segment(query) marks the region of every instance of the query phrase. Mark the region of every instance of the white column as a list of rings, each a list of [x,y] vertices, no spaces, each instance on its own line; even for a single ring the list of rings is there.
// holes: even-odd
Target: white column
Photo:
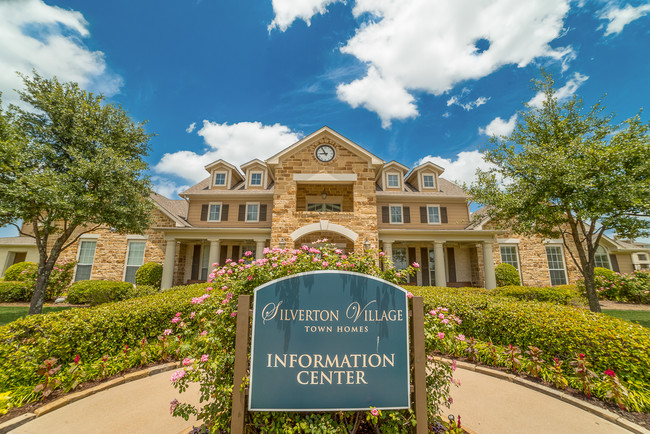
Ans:
[[[434,241],[435,278],[435,285],[438,286],[443,287],[447,286],[446,268],[444,256],[444,242]]]
[[[173,278],[175,262],[176,246],[176,239],[172,238],[166,240],[165,258],[164,257],[163,272],[161,282],[161,288],[162,290],[171,288],[173,284]]]
[[[392,241],[388,242],[387,241],[383,241],[383,251],[384,251],[387,258],[392,262],[393,260],[393,256],[392,258],[393,253],[392,250],[392,246],[393,242]]]
[[[496,284],[495,269],[493,257],[493,242],[487,241],[482,243],[483,253],[484,270],[485,276],[485,289],[496,289]]]
[[[266,240],[255,240],[256,242],[256,247],[255,258],[257,259],[261,259],[263,256],[263,251],[265,247],[265,244]]]
[[[215,239],[217,240],[210,240],[209,261],[209,265],[210,273],[214,267],[213,263],[214,265],[219,260],[218,258],[221,244],[219,239]]]

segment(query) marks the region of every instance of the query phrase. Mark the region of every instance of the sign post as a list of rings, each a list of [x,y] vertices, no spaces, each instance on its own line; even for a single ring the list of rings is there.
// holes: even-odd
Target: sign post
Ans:
[[[419,298],[419,313],[413,312],[414,332],[414,354],[410,353],[409,324],[410,320],[407,293],[403,288],[374,277],[357,273],[324,270],[298,274],[275,280],[255,289],[248,398],[248,411],[368,411],[372,407],[383,409],[407,409],[411,407],[411,358],[415,358],[413,387],[418,432],[426,432],[426,385],[422,302]],[[249,297],[239,296],[234,390],[232,432],[243,432],[244,400],[240,382],[244,376],[248,349]]]

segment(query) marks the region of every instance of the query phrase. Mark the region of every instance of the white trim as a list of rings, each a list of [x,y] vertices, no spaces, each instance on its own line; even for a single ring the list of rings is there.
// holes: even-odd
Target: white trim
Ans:
[[[564,244],[562,239],[545,239],[541,242],[543,242],[543,244],[559,244],[563,245]]]
[[[403,205],[401,204],[389,204],[389,223],[392,224],[400,224],[398,225],[404,224],[404,218]],[[393,221],[392,210],[393,207],[398,207],[400,208],[400,212],[401,222],[395,222]]]
[[[222,202],[209,202],[208,205],[208,213],[206,221],[209,222],[221,222],[221,219],[223,207]],[[214,220],[210,219],[211,212],[211,208],[214,204],[219,206],[219,215],[218,219]]]
[[[437,179],[437,175],[435,173],[431,172],[422,172],[420,175],[420,182],[421,190],[436,190],[438,185]],[[433,180],[433,187],[429,187],[425,186],[424,179],[425,176],[432,176]]]
[[[519,244],[521,240],[517,239],[501,239],[497,238],[497,243],[502,244]]]
[[[357,174],[355,173],[351,174],[347,173],[297,173],[293,175],[293,180],[297,182],[301,182],[306,183],[310,182],[314,183],[327,182],[343,182],[348,183],[357,181]]]
[[[438,225],[442,224],[441,221],[441,214],[440,205],[428,204],[426,205],[427,223],[427,224],[432,225]],[[429,208],[437,208],[438,210],[438,222],[432,222],[430,221],[430,217]]]
[[[98,234],[93,234],[88,233],[80,235],[79,239],[93,239],[95,240],[99,238],[101,236]]]
[[[244,221],[248,223],[255,223],[259,222],[260,212],[260,202],[246,202],[245,213],[245,219]],[[249,220],[248,217],[248,207],[251,205],[257,205],[257,212],[256,219],[254,220]]]
[[[294,242],[303,236],[314,232],[327,231],[337,233],[354,242],[359,236],[357,233],[341,225],[331,223],[327,220],[320,220],[320,222],[306,225],[296,230],[290,234],[290,236]]]
[[[229,172],[226,170],[216,170],[212,172],[211,186],[216,187],[228,187],[229,179]],[[215,179],[217,174],[223,174],[225,175],[224,184],[217,184],[215,183]]]
[[[148,236],[136,234],[132,234],[130,235],[126,235],[126,239],[129,240],[147,240],[148,238]]]
[[[258,187],[263,188],[265,185],[266,174],[264,170],[251,170],[248,172],[247,181],[247,188],[250,187]],[[252,178],[253,174],[260,174],[261,176],[260,184],[252,184]]]
[[[385,188],[388,189],[400,189],[402,185],[401,177],[399,172],[386,172],[385,175]],[[396,176],[398,181],[398,185],[396,186],[390,186],[389,181],[389,176],[393,176],[392,175]]]

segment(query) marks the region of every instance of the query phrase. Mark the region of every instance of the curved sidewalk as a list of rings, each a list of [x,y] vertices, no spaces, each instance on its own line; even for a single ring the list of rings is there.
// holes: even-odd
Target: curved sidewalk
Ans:
[[[496,371],[491,371],[461,363],[454,375],[463,384],[459,387],[452,386],[453,405],[445,414],[461,415],[462,423],[478,434],[537,433],[606,433],[610,434],[636,432],[641,433],[650,433],[637,425],[629,425],[630,431],[615,423],[617,416],[609,412],[612,422],[557,398],[508,380],[515,377]],[[198,384],[179,396],[170,383],[169,371],[117,386],[90,396],[43,415],[11,431],[16,434],[34,434],[38,433],[59,434],[74,432],[93,433],[107,433],[124,432],[177,434],[193,426],[194,420],[187,421],[169,416],[169,403],[175,398],[185,402],[191,401],[198,405]],[[490,372],[504,378],[488,375],[482,372]],[[559,397],[561,392],[549,390]],[[587,409],[591,404],[585,403]]]

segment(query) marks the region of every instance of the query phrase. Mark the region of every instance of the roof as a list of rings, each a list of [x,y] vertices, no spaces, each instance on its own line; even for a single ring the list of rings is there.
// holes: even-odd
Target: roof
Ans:
[[[153,201],[163,213],[169,217],[175,222],[177,227],[192,227],[186,220],[188,209],[188,202],[182,199],[178,200],[172,200],[152,191],[150,196]]]
[[[29,237],[25,236],[19,236],[17,237],[0,237],[0,245],[15,246],[36,246],[36,242],[34,238]]]
[[[462,188],[451,182],[443,178],[439,178],[439,191],[417,191],[412,185],[405,183],[407,191],[382,191],[381,189],[377,189],[378,196],[384,196],[407,197],[411,198],[416,197],[428,198],[443,197],[467,198],[468,196],[466,192]]]
[[[395,167],[402,171],[403,173],[407,173],[409,170],[409,168],[394,160],[392,160],[390,161],[384,165],[384,169],[386,169],[390,167]]]
[[[272,182],[266,189],[245,189],[245,183],[241,181],[234,185],[233,188],[226,190],[219,190],[209,189],[211,178],[206,178],[198,183],[179,194],[180,197],[185,197],[198,195],[213,196],[217,195],[222,196],[235,195],[239,196],[244,195],[249,195],[272,194],[274,190]]]
[[[488,209],[485,205],[473,213],[470,214],[470,224],[465,229],[477,230],[481,230],[482,228],[489,220],[487,213]]]

